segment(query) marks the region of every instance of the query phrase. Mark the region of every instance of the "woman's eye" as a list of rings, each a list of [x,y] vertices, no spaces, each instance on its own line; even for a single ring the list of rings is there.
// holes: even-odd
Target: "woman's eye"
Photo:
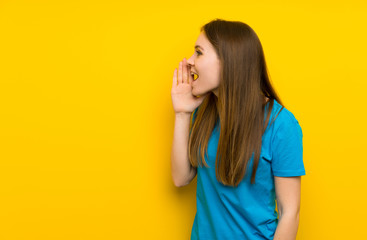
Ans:
[[[197,51],[194,51],[199,55],[201,55],[201,52]]]

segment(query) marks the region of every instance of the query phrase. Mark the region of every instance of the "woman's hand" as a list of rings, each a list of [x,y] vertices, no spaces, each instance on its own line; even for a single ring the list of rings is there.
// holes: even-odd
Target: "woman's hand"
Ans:
[[[190,68],[187,64],[185,57],[179,64],[178,73],[175,68],[173,79],[171,94],[173,106],[175,113],[192,113],[203,101],[208,94],[208,93],[199,97],[192,95],[192,87],[193,77],[190,73]]]

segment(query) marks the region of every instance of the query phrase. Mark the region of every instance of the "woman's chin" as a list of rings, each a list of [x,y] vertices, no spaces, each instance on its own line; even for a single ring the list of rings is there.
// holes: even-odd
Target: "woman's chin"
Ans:
[[[196,92],[194,88],[192,90],[192,95],[196,97],[200,96],[198,95],[200,94]]]
[[[192,91],[192,95],[198,98],[201,97],[201,96],[206,94],[207,93],[197,92],[193,90]]]

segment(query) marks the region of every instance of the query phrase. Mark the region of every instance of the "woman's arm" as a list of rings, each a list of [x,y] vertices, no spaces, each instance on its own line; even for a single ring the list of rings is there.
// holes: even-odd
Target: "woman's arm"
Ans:
[[[273,240],[295,240],[297,234],[299,222],[300,203],[301,187],[301,176],[291,177],[280,177],[274,176],[275,187],[277,203],[279,216],[279,220],[278,224]]]
[[[171,172],[173,180],[175,186],[180,187],[184,186],[190,183],[192,179],[196,176],[196,168],[193,168],[190,163],[188,153],[189,128],[191,114],[185,113],[178,113],[175,117],[175,121],[174,134],[171,153]]]

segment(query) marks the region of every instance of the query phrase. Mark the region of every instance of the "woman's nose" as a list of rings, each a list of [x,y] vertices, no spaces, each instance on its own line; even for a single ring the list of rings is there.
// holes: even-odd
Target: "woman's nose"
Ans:
[[[193,56],[192,56],[187,60],[187,64],[190,66],[194,65],[193,58]]]

